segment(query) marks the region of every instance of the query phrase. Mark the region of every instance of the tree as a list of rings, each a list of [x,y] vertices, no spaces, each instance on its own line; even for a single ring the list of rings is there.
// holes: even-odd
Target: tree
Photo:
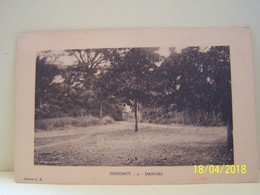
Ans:
[[[35,117],[38,118],[47,117],[49,116],[51,107],[50,104],[56,100],[52,97],[56,96],[53,93],[57,90],[54,90],[53,86],[50,86],[51,81],[52,82],[56,75],[57,75],[61,72],[60,71],[58,67],[52,64],[48,63],[46,57],[42,58],[38,56],[37,55],[36,62],[36,79],[35,100]]]
[[[162,74],[163,81],[162,88],[162,95],[165,105],[169,106],[174,103],[179,111],[184,110],[189,113],[194,112],[196,116],[199,110],[201,110],[207,113],[212,112],[218,113],[218,116],[221,116],[222,121],[227,124],[227,143],[228,149],[233,149],[232,116],[232,105],[231,82],[230,61],[229,46],[215,46],[203,49],[199,47],[191,47],[185,48],[179,53],[172,51],[170,56],[164,60],[160,68],[160,74]]]
[[[110,59],[114,58],[116,53],[117,49],[84,49],[80,50],[78,49],[76,50],[67,50],[66,53],[70,56],[74,57],[77,61],[75,65],[71,68],[75,72],[77,72],[77,78],[81,78],[81,82],[83,81],[84,88],[88,91],[91,91],[92,97],[97,101],[92,103],[96,104],[95,108],[99,106],[99,117],[102,118],[103,116],[103,110],[104,98],[102,93],[100,93],[100,88],[98,88],[96,84],[100,74],[105,71],[110,65]]]
[[[108,96],[112,96],[116,97],[117,101],[123,102],[132,107],[134,111],[135,121],[135,131],[138,132],[138,103],[144,103],[149,97],[149,93],[153,85],[153,78],[154,70],[157,68],[156,63],[161,60],[161,56],[156,52],[159,48],[133,48],[129,49],[118,49],[117,54],[111,61],[111,65],[104,74],[101,78],[99,82],[104,95]]]
[[[76,63],[76,67],[81,71],[86,73],[90,77],[99,72],[100,70],[101,69],[108,66],[108,58],[109,54],[113,52],[113,49],[75,49],[73,50],[66,50],[66,54],[70,56],[75,57],[77,61]]]
[[[171,52],[169,57],[164,60],[159,68],[158,72],[160,80],[156,83],[161,84],[157,87],[160,91],[161,103],[164,107],[163,108],[166,116],[168,112],[176,111],[178,112],[183,111],[185,115],[192,115],[192,113],[198,112],[199,109],[203,109],[203,95],[202,90],[205,86],[206,80],[203,76],[202,72],[203,53],[201,52],[199,47],[190,47],[182,49],[180,53],[176,52],[175,48],[170,48]],[[194,117],[189,117],[189,122],[184,119],[188,117],[183,117],[183,123],[198,124],[198,117],[194,114]]]
[[[230,57],[230,52],[228,46],[217,46],[215,47],[211,47],[207,53],[204,65],[209,79],[211,83],[212,89],[211,103],[215,106],[215,109],[218,109],[222,116],[223,121],[227,122],[227,146],[229,150],[233,150],[233,131],[232,108],[232,101],[231,84],[231,80]]]

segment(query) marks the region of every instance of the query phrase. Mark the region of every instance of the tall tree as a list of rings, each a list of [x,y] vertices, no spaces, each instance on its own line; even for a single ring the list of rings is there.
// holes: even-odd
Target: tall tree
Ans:
[[[232,112],[231,76],[229,46],[215,46],[203,49],[199,47],[192,47],[184,48],[181,53],[171,52],[171,55],[165,59],[160,68],[160,72],[162,75],[163,80],[162,89],[164,89],[163,94],[164,103],[169,106],[170,104],[175,103],[178,110],[185,110],[189,113],[194,112],[198,112],[198,110],[202,110],[207,113],[212,112],[218,113],[218,116],[221,116],[222,121],[227,124],[227,146],[231,151],[233,147]]]
[[[159,48],[132,48],[122,52],[122,49],[118,50],[120,54],[116,57],[111,60],[111,67],[107,69],[107,71],[102,77],[102,81],[99,82],[103,84],[103,93],[105,93],[115,97],[121,102],[123,102],[132,107],[134,111],[135,121],[135,131],[138,132],[138,107],[139,103],[145,103],[150,94],[153,84],[153,80],[154,70],[157,68],[156,63],[161,60],[161,56],[156,52]]]
[[[78,75],[78,78],[81,78],[81,81],[87,91],[91,91],[92,97],[97,101],[93,102],[94,101],[91,102],[95,104],[95,107],[99,107],[99,117],[102,118],[103,116],[103,108],[104,98],[102,93],[100,93],[100,89],[96,87],[97,78],[101,77],[99,75],[107,69],[110,65],[110,59],[114,56],[115,56],[117,49],[108,48],[108,49],[104,48],[106,49],[85,49],[67,50],[66,53],[70,56],[75,58],[76,59],[76,63],[73,67],[75,73],[76,71]]]
[[[76,65],[78,69],[79,69],[89,75],[87,76],[91,76],[94,74],[99,72],[100,70],[101,69],[108,66],[108,58],[110,53],[113,52],[113,49],[75,49],[73,50],[66,50],[66,54],[73,57],[77,60]]]
[[[51,81],[52,82],[56,75],[57,75],[61,72],[60,71],[58,67],[52,64],[48,63],[46,57],[40,58],[42,57],[37,56],[36,61],[36,72],[35,101],[35,117],[37,118],[48,117],[51,111],[50,109],[52,109],[50,105],[51,105],[53,101],[55,101],[53,92],[57,91],[52,87],[54,86],[50,86]]]
[[[227,146],[229,150],[233,150],[233,131],[232,108],[232,103],[231,82],[231,78],[230,55],[230,51],[228,46],[217,46],[215,47],[211,47],[207,53],[206,56],[204,65],[207,73],[208,77],[207,77],[211,84],[212,90],[211,102],[215,107],[215,109],[218,109],[222,116],[223,121],[225,121],[227,125]]]

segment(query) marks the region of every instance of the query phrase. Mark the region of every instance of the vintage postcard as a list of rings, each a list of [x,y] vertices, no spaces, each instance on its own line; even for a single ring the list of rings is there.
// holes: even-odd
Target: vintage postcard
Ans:
[[[124,29],[23,33],[19,35],[17,45],[17,92],[16,101],[17,105],[16,122],[15,177],[17,182],[34,183],[85,184],[158,184],[203,183],[258,182],[258,152],[256,128],[254,84],[250,28],[178,28],[176,29]]]

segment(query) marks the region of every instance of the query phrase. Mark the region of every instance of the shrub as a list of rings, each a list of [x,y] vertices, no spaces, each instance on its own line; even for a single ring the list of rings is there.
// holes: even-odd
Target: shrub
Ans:
[[[72,126],[75,127],[85,127],[97,125],[102,125],[109,124],[114,122],[113,118],[107,116],[101,119],[99,119],[90,115],[86,116],[78,117],[66,117],[47,119],[36,119],[35,122],[35,130],[40,130],[38,129],[44,130],[63,129],[66,127]]]
[[[102,118],[99,122],[99,123],[103,125],[110,124],[114,122],[114,119],[113,118],[109,116],[106,116]]]
[[[219,126],[224,125],[222,118],[220,114],[213,111],[205,112],[207,111],[201,110],[197,110],[193,111],[187,109],[179,112],[175,111],[168,110],[167,108],[161,108],[163,107],[155,108],[146,108],[143,110],[142,117],[143,121],[151,123],[164,124],[185,124],[189,125],[206,126]]]

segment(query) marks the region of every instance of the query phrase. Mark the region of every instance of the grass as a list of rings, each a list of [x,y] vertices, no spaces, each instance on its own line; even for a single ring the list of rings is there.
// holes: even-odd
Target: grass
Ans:
[[[103,125],[110,124],[114,122],[114,119],[109,116],[106,116],[101,119],[88,115],[89,116],[75,117],[63,117],[59,118],[43,119],[36,119],[35,122],[35,130],[47,130],[60,129],[64,129],[68,127],[85,127],[99,125]]]

